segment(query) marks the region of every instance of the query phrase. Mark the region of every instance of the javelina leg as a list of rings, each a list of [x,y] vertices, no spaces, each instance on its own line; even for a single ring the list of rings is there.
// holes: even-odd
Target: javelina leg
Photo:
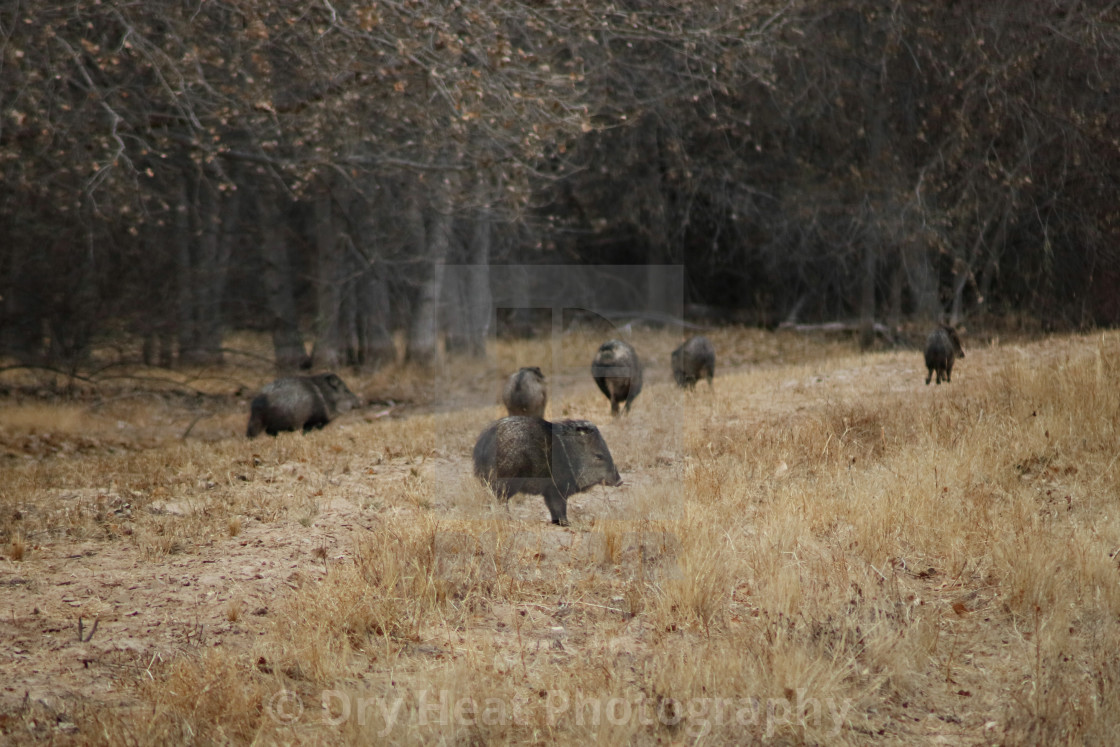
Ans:
[[[607,387],[611,404],[611,409],[612,415],[620,415],[620,404],[622,401],[620,390],[620,384],[615,380],[607,379]]]
[[[931,367],[929,370],[928,368],[927,376],[925,381],[926,385],[929,385],[931,381],[934,371]]]
[[[568,526],[569,524],[566,514],[566,499],[556,491],[553,488],[545,492],[543,497],[551,515],[552,523],[562,526]]]

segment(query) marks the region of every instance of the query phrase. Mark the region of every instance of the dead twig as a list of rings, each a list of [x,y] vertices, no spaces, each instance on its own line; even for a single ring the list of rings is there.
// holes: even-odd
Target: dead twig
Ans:
[[[78,641],[81,643],[88,643],[92,638],[96,632],[99,624],[99,618],[95,618],[95,622],[90,630],[88,637],[83,635],[83,618],[79,615],[78,622]]]

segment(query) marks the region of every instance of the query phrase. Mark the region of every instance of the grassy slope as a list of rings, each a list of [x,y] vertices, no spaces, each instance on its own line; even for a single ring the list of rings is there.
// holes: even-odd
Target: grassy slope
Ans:
[[[196,422],[197,405],[130,392],[88,406],[9,403],[0,408],[0,534],[3,648],[0,734],[19,739],[342,742],[363,739],[545,742],[769,741],[817,744],[1109,742],[1120,727],[1120,509],[1120,334],[1110,333],[967,349],[951,385],[927,386],[917,352],[853,355],[846,346],[751,331],[713,332],[718,354],[716,386],[685,394],[672,386],[666,366],[674,337],[639,333],[634,344],[653,364],[631,417],[614,421],[586,372],[597,339],[565,338],[551,374],[551,417],[587,417],[599,423],[627,485],[572,497],[570,530],[551,527],[539,496],[519,497],[501,507],[468,474],[473,437],[494,416],[501,374],[552,358],[547,343],[501,344],[489,365],[458,365],[439,378],[440,401],[405,418],[376,417],[389,407],[374,406],[310,435],[244,440],[244,402],[229,396]],[[351,384],[364,395],[425,400],[431,392],[413,371],[396,370]],[[77,642],[77,617],[100,624],[93,639]],[[230,395],[233,385],[212,377],[210,390]]]

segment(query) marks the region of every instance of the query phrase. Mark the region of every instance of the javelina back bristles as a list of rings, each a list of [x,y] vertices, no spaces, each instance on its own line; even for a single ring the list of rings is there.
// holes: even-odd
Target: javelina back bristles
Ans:
[[[545,377],[539,367],[524,367],[508,377],[503,392],[502,401],[507,410],[508,415],[517,415],[543,417],[547,401],[547,392],[545,388]]]
[[[943,324],[930,333],[927,339],[924,355],[926,366],[928,370],[925,382],[927,386],[936,371],[936,383],[940,384],[943,378],[947,383],[951,382],[951,375],[955,358],[961,358],[965,357],[957,331],[951,326]]]
[[[246,434],[249,438],[254,438],[262,431],[274,436],[281,431],[292,431],[300,429],[305,433],[314,428],[322,428],[337,415],[359,405],[359,400],[335,373],[325,373],[313,376],[280,378],[266,385],[252,402]]]
[[[715,352],[711,342],[704,336],[693,336],[672,352],[671,360],[672,368],[675,381],[681,387],[694,388],[698,380],[702,377],[706,378],[711,387],[713,383],[715,360]]]
[[[625,412],[629,412],[633,401],[642,389],[642,365],[634,348],[628,343],[618,340],[609,340],[601,345],[592,362],[591,371],[597,385],[610,402],[612,415],[619,415],[619,403],[625,403]]]
[[[481,433],[473,449],[473,473],[504,500],[519,492],[542,495],[554,524],[568,526],[566,510],[568,497],[597,485],[617,486],[622,483],[608,448],[597,427],[588,421],[569,420],[553,423],[538,417],[510,416],[494,422]]]

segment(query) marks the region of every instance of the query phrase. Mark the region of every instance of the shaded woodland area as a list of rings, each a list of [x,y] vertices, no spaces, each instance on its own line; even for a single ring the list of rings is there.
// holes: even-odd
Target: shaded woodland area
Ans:
[[[238,328],[270,331],[278,367],[349,364],[373,369],[395,355],[393,335],[404,336],[410,360],[430,361],[439,348],[478,354],[488,330],[486,273],[443,275],[447,264],[679,264],[685,267],[685,299],[753,324],[845,319],[896,326],[910,320],[1027,317],[1052,328],[1112,325],[1120,321],[1120,10],[1116,3],[836,0],[670,2],[397,0],[393,2],[163,0],[158,2],[15,0],[0,5],[0,351],[25,362],[80,364],[100,338],[127,334],[142,339],[144,362],[170,366],[221,362],[223,334]]]

